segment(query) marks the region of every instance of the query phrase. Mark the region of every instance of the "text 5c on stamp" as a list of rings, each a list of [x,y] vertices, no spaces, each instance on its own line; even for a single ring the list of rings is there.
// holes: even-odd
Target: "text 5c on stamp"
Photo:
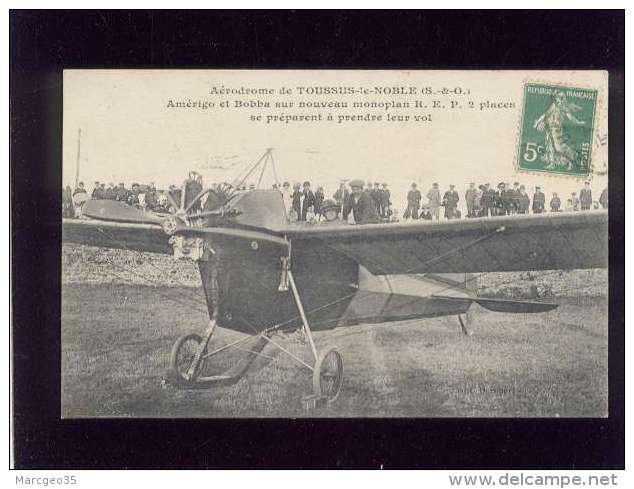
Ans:
[[[525,85],[518,151],[518,166],[520,170],[561,174],[577,177],[586,176],[592,171],[591,158],[594,122],[596,112],[597,90],[529,83]]]

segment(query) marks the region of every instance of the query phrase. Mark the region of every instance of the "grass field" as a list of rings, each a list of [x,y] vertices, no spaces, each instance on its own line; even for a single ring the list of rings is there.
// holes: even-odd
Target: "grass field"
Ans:
[[[299,399],[311,391],[311,373],[277,349],[267,346],[243,379],[234,385],[202,390],[179,390],[164,381],[171,345],[182,333],[203,331],[208,317],[203,307],[183,305],[193,297],[202,302],[202,290],[192,287],[155,287],[117,283],[81,284],[64,282],[62,304],[62,417],[240,417],[367,416],[435,417],[452,416],[506,417],[557,416],[607,416],[607,299],[603,296],[558,299],[562,306],[552,312],[532,315],[495,314],[473,306],[472,337],[462,336],[456,317],[451,317],[352,327],[316,334],[317,348],[336,345],[344,358],[345,376],[342,393],[335,403],[306,413]],[[310,360],[310,351],[299,335],[275,339],[303,359]],[[215,347],[239,337],[231,331],[219,330],[212,342]],[[233,349],[217,360],[229,365],[244,353]]]

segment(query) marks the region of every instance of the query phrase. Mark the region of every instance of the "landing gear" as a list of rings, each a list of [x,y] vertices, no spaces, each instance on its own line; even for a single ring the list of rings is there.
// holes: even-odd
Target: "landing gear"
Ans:
[[[191,367],[195,365],[196,354],[200,347],[202,340],[201,336],[195,333],[191,333],[180,337],[173,345],[170,356],[170,376],[172,381],[176,384],[184,386],[192,384],[195,380],[199,372],[204,369],[204,361],[200,362],[194,369],[194,375],[192,376],[189,374]]]
[[[216,326],[215,320],[210,320],[208,329],[203,337],[195,333],[186,334],[177,339],[172,348],[170,356],[169,371],[169,376],[174,384],[184,387],[191,387],[197,384],[205,384],[223,381],[230,381],[232,377],[229,372],[225,372],[219,375],[209,375],[206,371],[206,362],[209,357],[225,349],[223,348],[210,353],[208,351],[208,346],[215,330]]]
[[[265,332],[257,336],[245,336],[233,342],[211,351],[208,350],[211,339],[215,329],[215,321],[212,320],[204,338],[194,332],[180,337],[173,345],[170,357],[169,372],[169,377],[175,385],[186,388],[201,387],[209,387],[215,384],[229,385],[238,381],[244,374],[253,361],[260,353],[268,341]],[[208,360],[212,357],[233,347],[240,349],[246,352],[245,356],[229,368],[218,374],[209,372],[210,366]],[[238,346],[250,340],[255,343],[243,348]]]
[[[216,328],[217,309],[213,307],[218,301],[217,270],[214,262],[207,268],[202,268],[203,284],[209,291],[208,297],[210,316],[209,327],[203,336],[192,332],[180,337],[173,345],[170,356],[169,369],[169,377],[173,384],[185,388],[208,387],[215,384],[231,384],[240,379],[268,342],[311,371],[313,393],[302,398],[307,409],[335,401],[340,393],[343,382],[343,361],[341,355],[333,346],[319,353],[316,347],[308,320],[292,272],[284,262],[285,274],[279,289],[285,290],[290,286],[303,326],[302,330],[310,346],[313,362],[305,361],[275,341],[271,337],[283,325],[277,325],[260,332],[254,336],[246,336],[231,343],[210,351],[211,340]],[[222,373],[210,375],[209,371],[211,367],[209,358],[232,347],[246,351],[246,356],[235,365]],[[249,347],[238,347],[238,345],[252,339],[255,343]]]
[[[321,353],[317,360],[313,369],[313,389],[314,395],[325,398],[327,402],[331,402],[337,399],[340,392],[343,381],[343,361],[341,356],[336,349],[331,348]]]
[[[313,393],[316,398],[316,405],[320,400],[328,402],[332,402],[338,397],[343,381],[343,361],[341,356],[337,350],[332,347],[319,354],[318,353],[312,335],[309,323],[303,307],[299,293],[291,270],[288,270],[288,278],[303,325],[304,332],[308,339],[315,361],[313,368]]]
[[[466,336],[471,336],[473,332],[469,330],[467,326],[470,322],[469,318],[467,314],[463,315],[458,314],[460,315],[457,316],[461,329],[462,333]]]

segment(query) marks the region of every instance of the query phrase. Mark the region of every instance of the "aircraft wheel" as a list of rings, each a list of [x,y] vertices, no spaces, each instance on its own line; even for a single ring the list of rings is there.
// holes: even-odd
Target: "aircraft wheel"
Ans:
[[[205,359],[201,360],[200,364],[194,373],[191,379],[187,379],[187,374],[194,360],[197,351],[202,340],[201,336],[195,333],[180,336],[171,349],[169,368],[171,377],[173,381],[179,385],[185,386],[195,383],[199,373],[203,370]]]
[[[313,386],[314,394],[321,397],[325,397],[330,402],[335,400],[339,395],[343,381],[343,361],[341,356],[335,348],[330,348],[319,355],[314,367],[313,374]]]

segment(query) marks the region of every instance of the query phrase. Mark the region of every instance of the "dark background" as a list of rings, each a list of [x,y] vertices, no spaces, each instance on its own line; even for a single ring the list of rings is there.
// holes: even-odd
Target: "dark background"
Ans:
[[[624,11],[482,12],[286,12],[83,11],[11,11],[10,16],[10,157],[11,161],[14,439],[16,468],[354,468],[602,468],[624,468]],[[610,370],[609,419],[473,419],[169,420],[60,420],[60,273],[62,129],[62,69],[67,68],[128,68],[217,68],[598,69],[609,69],[610,319],[609,364]]]

